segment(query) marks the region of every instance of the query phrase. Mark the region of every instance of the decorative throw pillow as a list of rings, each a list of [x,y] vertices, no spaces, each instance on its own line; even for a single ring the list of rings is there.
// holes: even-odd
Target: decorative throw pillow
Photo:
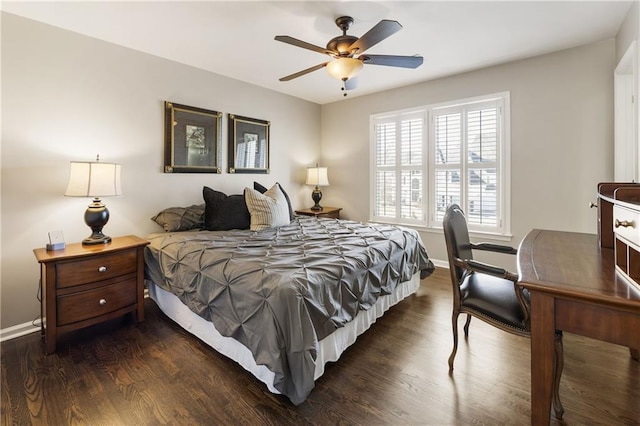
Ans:
[[[151,219],[163,228],[166,232],[185,231],[195,229],[203,228],[204,224],[205,204],[200,204],[187,207],[171,207],[163,210],[153,217]]]
[[[244,195],[228,195],[205,186],[203,189],[203,197],[205,202],[204,225],[205,229],[214,231],[219,230],[242,229],[248,229],[250,225],[251,221],[250,215],[246,205]]]
[[[288,194],[286,192],[278,182],[276,182],[286,199],[288,206],[289,213],[290,217],[290,220],[293,220],[294,216],[294,214]],[[259,183],[254,181],[254,185],[253,185],[255,190],[263,194],[267,191],[267,188],[262,185]]]
[[[278,184],[276,184],[263,194],[251,188],[245,188],[244,192],[246,204],[249,210],[251,219],[250,228],[253,231],[260,231],[289,224],[290,222],[288,206],[286,199]]]

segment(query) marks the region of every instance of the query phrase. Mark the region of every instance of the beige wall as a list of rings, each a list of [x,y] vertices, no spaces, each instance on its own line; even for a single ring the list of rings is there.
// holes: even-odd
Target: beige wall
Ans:
[[[161,229],[149,219],[162,208],[202,202],[202,186],[207,185],[229,193],[239,193],[255,179],[266,185],[279,181],[286,187],[296,208],[308,205],[308,188],[303,185],[307,166],[318,161],[320,142],[320,109],[318,105],[217,75],[15,16],[2,13],[2,146],[1,283],[0,328],[4,329],[36,318],[40,312],[37,296],[39,269],[32,250],[45,245],[48,231],[63,230],[66,241],[75,242],[89,235],[90,231],[82,220],[89,199],[64,197],[71,160],[92,161],[99,152],[102,161],[122,163],[124,196],[103,199],[112,214],[104,233],[114,236],[128,234],[143,236]],[[225,112],[222,141],[227,140],[226,113],[271,120],[271,175],[163,174],[163,100]],[[223,151],[226,166],[226,142]]]
[[[324,192],[327,205],[343,206],[344,217],[367,221],[369,213],[369,118],[372,114],[504,91],[511,91],[511,214],[513,239],[509,242],[516,246],[531,228],[541,228],[596,233],[596,210],[588,208],[589,201],[595,201],[596,184],[613,178],[613,75],[615,56],[615,41],[611,39],[606,41],[411,86],[391,91],[351,99],[322,106],[322,163],[329,167],[331,184]],[[443,233],[426,231],[421,234],[431,258],[446,260]],[[501,262],[506,266],[513,267],[515,262]]]
[[[503,91],[511,91],[512,189],[512,244],[517,245],[527,231],[535,227],[595,233],[596,211],[587,207],[594,198],[596,183],[613,178],[613,74],[617,44],[611,40],[381,93],[320,106],[240,82],[4,13],[2,17],[2,163],[0,325],[2,329],[33,320],[40,312],[36,296],[39,272],[31,249],[45,245],[48,231],[62,229],[67,241],[78,241],[90,233],[81,218],[89,200],[63,197],[70,160],[92,160],[98,152],[103,160],[122,163],[124,196],[104,199],[112,214],[105,231],[110,235],[137,234],[142,236],[160,229],[148,219],[163,207],[200,202],[203,184],[229,192],[238,192],[255,179],[269,184],[277,180],[285,184],[297,207],[309,205],[309,189],[303,185],[305,167],[321,158],[321,163],[329,167],[331,186],[323,189],[323,204],[341,206],[345,217],[367,221],[369,201],[369,114]],[[272,124],[272,173],[266,176],[163,174],[163,100],[270,120]],[[443,260],[447,258],[441,233],[421,232],[431,257]],[[226,121],[222,133],[226,141]]]

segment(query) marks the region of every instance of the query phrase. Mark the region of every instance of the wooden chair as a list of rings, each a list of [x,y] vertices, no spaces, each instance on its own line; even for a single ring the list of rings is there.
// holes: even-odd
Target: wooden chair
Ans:
[[[465,339],[468,338],[469,325],[472,316],[507,332],[521,336],[530,337],[530,303],[528,291],[517,285],[518,276],[504,269],[474,260],[472,250],[481,250],[513,255],[518,253],[515,248],[502,245],[470,242],[466,220],[463,212],[457,204],[451,204],[446,211],[443,224],[453,291],[453,349],[448,361],[450,371],[452,371],[458,344],[458,316],[463,313],[468,314],[464,327]],[[561,419],[564,411],[559,396],[559,385],[563,367],[563,349],[561,332],[556,332],[553,399],[553,410],[557,419]]]

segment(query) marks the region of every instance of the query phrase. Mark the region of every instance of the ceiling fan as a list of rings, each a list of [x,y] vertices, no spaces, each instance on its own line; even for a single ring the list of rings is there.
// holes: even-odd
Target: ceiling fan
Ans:
[[[356,82],[354,78],[362,69],[364,64],[379,65],[414,69],[423,64],[423,57],[418,55],[408,56],[363,54],[365,51],[403,28],[397,21],[389,20],[382,20],[360,38],[351,35],[347,35],[347,31],[354,22],[353,17],[343,16],[335,20],[336,25],[343,31],[343,35],[332,38],[327,44],[326,49],[289,36],[281,35],[275,36],[275,40],[320,53],[328,55],[334,59],[278,79],[282,81],[289,81],[325,67],[331,76],[344,82],[342,88],[346,97],[346,91],[356,87]]]

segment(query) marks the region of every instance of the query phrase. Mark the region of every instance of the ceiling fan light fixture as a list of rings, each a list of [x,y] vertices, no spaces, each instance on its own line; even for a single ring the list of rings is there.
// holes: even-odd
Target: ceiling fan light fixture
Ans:
[[[340,80],[345,81],[359,74],[363,67],[363,63],[358,59],[344,57],[346,58],[338,58],[330,62],[326,65],[327,71],[329,75],[336,79]]]

